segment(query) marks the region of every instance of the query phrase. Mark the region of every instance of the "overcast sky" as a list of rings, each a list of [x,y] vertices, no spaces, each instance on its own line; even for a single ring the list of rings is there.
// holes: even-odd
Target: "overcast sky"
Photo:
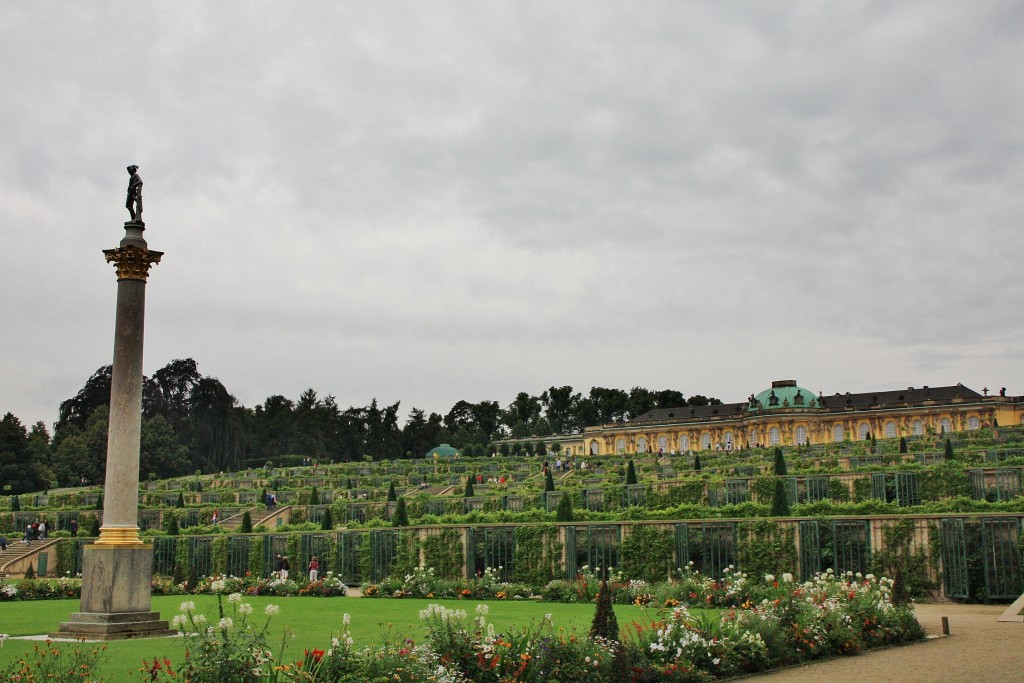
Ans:
[[[189,356],[247,406],[311,387],[345,407],[377,401],[445,413],[457,400],[509,402],[519,390],[539,394],[551,385],[670,388],[736,402],[782,378],[827,394],[957,384],[1024,394],[1022,230],[1024,208],[1024,5],[1018,1],[669,2],[18,2],[3,0],[0,27],[0,283],[0,412],[12,411],[25,423],[55,421],[59,405],[112,357],[116,277],[100,252],[122,239],[128,163],[141,166],[149,247],[166,253],[147,284],[145,373]]]

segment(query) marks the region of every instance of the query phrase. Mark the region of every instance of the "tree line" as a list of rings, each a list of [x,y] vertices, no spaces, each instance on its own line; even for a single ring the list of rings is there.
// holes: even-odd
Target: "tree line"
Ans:
[[[686,398],[677,390],[591,388],[586,395],[569,386],[551,387],[537,396],[521,391],[503,409],[497,401],[459,401],[444,415],[413,407],[400,425],[400,402],[380,406],[375,398],[366,406],[342,409],[331,395],[321,396],[311,387],[294,399],[274,394],[252,408],[242,405],[217,378],[201,375],[195,359],[175,359],[143,380],[142,428],[140,462],[140,475],[164,478],[195,472],[235,471],[264,464],[297,464],[308,459],[320,462],[421,457],[439,443],[449,443],[471,456],[492,453],[494,440],[512,437],[556,440],[553,436],[578,434],[587,426],[629,420],[656,408],[719,404],[717,399],[696,395]],[[101,483],[104,475],[112,366],[99,367],[76,395],[62,402],[52,435],[41,421],[27,428],[10,412],[0,420],[0,487],[9,494],[46,489],[54,482],[61,486]]]

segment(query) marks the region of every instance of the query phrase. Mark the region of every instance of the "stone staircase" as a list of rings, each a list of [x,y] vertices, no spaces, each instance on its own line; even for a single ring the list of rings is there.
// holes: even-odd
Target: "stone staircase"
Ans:
[[[28,545],[19,541],[13,542],[9,539],[9,545],[5,551],[0,552],[0,578],[12,577],[21,578],[25,570],[23,566],[27,568],[26,560],[46,549],[55,546],[60,539],[45,539],[41,541],[34,541]]]

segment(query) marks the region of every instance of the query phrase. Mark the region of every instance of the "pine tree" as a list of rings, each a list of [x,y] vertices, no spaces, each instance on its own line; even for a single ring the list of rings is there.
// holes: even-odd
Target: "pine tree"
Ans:
[[[944,460],[955,460],[954,451],[951,442],[949,438],[945,439]]]
[[[545,492],[554,491],[555,487],[552,474],[551,474],[550,468],[546,470],[545,477]]]
[[[464,497],[474,497],[473,476],[471,475],[467,477],[464,493]]]
[[[311,489],[309,496],[308,505],[319,505],[319,498],[317,489],[314,485]]]
[[[404,527],[409,525],[409,521],[405,499],[402,497],[397,500],[396,507],[391,520],[392,526],[399,527]]]
[[[179,508],[184,508],[185,506],[184,498],[183,497],[183,493],[179,491],[178,497],[176,503],[176,507]]]
[[[556,511],[556,521],[561,522],[570,522],[574,521],[574,517],[571,500],[570,496],[568,492],[563,492]]]
[[[324,513],[321,518],[321,530],[328,531],[333,530],[333,521],[331,509],[332,508],[328,507],[324,511]]]
[[[608,587],[606,578],[602,578],[596,601],[596,609],[589,634],[592,638],[600,637],[610,641],[618,642],[620,638],[619,629],[616,616],[613,609],[611,593]]]
[[[239,528],[239,533],[252,533],[253,526],[250,512],[247,510],[243,512],[243,514]]]
[[[775,450],[774,471],[775,476],[787,476],[787,468],[782,449],[777,446]]]
[[[387,497],[387,502],[395,502],[397,499],[397,494],[395,486],[393,480],[389,486]]]
[[[634,485],[638,483],[637,476],[633,460],[629,460],[628,463],[625,481],[626,485]]]

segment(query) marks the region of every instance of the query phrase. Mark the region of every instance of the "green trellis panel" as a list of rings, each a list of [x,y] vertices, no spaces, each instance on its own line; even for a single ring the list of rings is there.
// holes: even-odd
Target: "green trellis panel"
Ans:
[[[684,523],[677,523],[674,529],[675,555],[676,565],[678,569],[683,569],[687,567],[690,560],[689,529],[688,525]]]
[[[921,503],[920,486],[920,477],[919,473],[913,472],[895,472],[895,483],[896,499],[899,506],[908,506],[917,505]]]
[[[807,520],[799,522],[800,557],[800,571],[802,580],[808,580],[822,570],[821,563],[821,542],[818,522],[813,520]]]
[[[316,555],[321,568],[326,566],[326,558],[330,558],[331,548],[331,538],[330,534],[324,533],[313,533],[311,534],[302,534],[300,541],[300,552],[301,558],[296,558],[297,564],[293,565],[294,569],[304,576],[307,576],[306,569],[312,556]],[[320,572],[320,578],[323,578],[326,572]]]
[[[208,537],[190,537],[186,540],[189,544],[191,566],[195,567],[197,575],[201,577],[212,575],[212,539]]]
[[[983,518],[981,522],[983,543],[986,593],[989,599],[1007,599],[1019,597],[1022,592],[1022,577],[1021,552],[1018,544],[1020,536],[1020,521],[1015,518]]]
[[[241,577],[245,575],[248,569],[249,554],[250,546],[250,538],[247,536],[232,536],[228,538],[227,559],[227,574],[231,576]]]
[[[749,483],[745,478],[740,480],[726,480],[725,484],[726,504],[737,504],[749,501]]]
[[[883,473],[873,473],[871,477],[872,490],[871,497],[887,502],[888,498],[886,488],[886,475]]]
[[[576,576],[578,569],[576,564],[577,550],[576,527],[572,526],[566,526],[562,528],[564,541],[565,565],[565,575],[567,579],[572,579]]]
[[[287,554],[287,543],[288,537],[280,534],[269,534],[263,536],[264,541],[263,556],[263,576],[272,576],[277,570],[277,555],[283,556]],[[294,558],[290,558],[290,566],[292,559]]]
[[[477,537],[479,530],[472,528],[465,528],[465,547],[464,551],[465,565],[465,576],[470,577],[474,577],[479,569],[484,569],[479,566],[478,552],[479,552]]]
[[[829,495],[829,477],[825,476],[817,476],[813,477],[808,477],[805,481],[805,502],[817,502],[827,499]]]
[[[977,500],[984,500],[986,496],[986,490],[984,472],[979,469],[972,469],[967,471],[968,476],[971,488],[972,499]]]
[[[365,534],[359,532],[343,532],[335,535],[334,547],[330,566],[333,572],[347,585],[358,585],[361,581],[361,575],[359,565],[359,549]]]
[[[397,557],[399,534],[398,530],[375,530],[370,532],[370,540],[371,572],[370,581],[378,582],[390,575],[394,567]]]
[[[510,580],[514,569],[515,531],[512,527],[483,528],[483,552],[484,568],[489,568],[498,572],[499,577],[503,580]]]
[[[736,525],[730,522],[701,523],[702,539],[702,573],[712,578],[717,579],[721,578],[725,569],[731,565],[735,565]]]
[[[619,559],[620,525],[588,525],[575,527],[576,553],[576,559],[577,569],[585,564],[593,570],[600,567],[603,571],[618,566]]]
[[[548,491],[543,493],[545,507],[547,512],[551,512],[556,510],[560,500],[564,493],[563,491]]]
[[[837,574],[846,571],[866,573],[870,571],[870,543],[869,522],[865,520],[834,520],[833,525],[833,550],[834,570]]]
[[[632,506],[643,506],[646,502],[647,487],[643,484],[632,484],[624,487],[623,501],[623,505],[627,507]]]
[[[967,559],[967,550],[963,519],[958,518],[940,519],[940,538],[942,547],[943,589],[946,597],[965,599],[969,597],[969,583]]]
[[[179,537],[171,536],[154,537],[153,542],[154,553],[152,574],[168,576],[173,576],[177,542]]]
[[[996,491],[997,500],[1001,501],[1014,499],[1021,495],[1021,475],[1019,469],[1001,469],[995,471]]]
[[[785,488],[789,504],[794,506],[798,501],[798,484],[796,476],[787,476],[785,480]]]

